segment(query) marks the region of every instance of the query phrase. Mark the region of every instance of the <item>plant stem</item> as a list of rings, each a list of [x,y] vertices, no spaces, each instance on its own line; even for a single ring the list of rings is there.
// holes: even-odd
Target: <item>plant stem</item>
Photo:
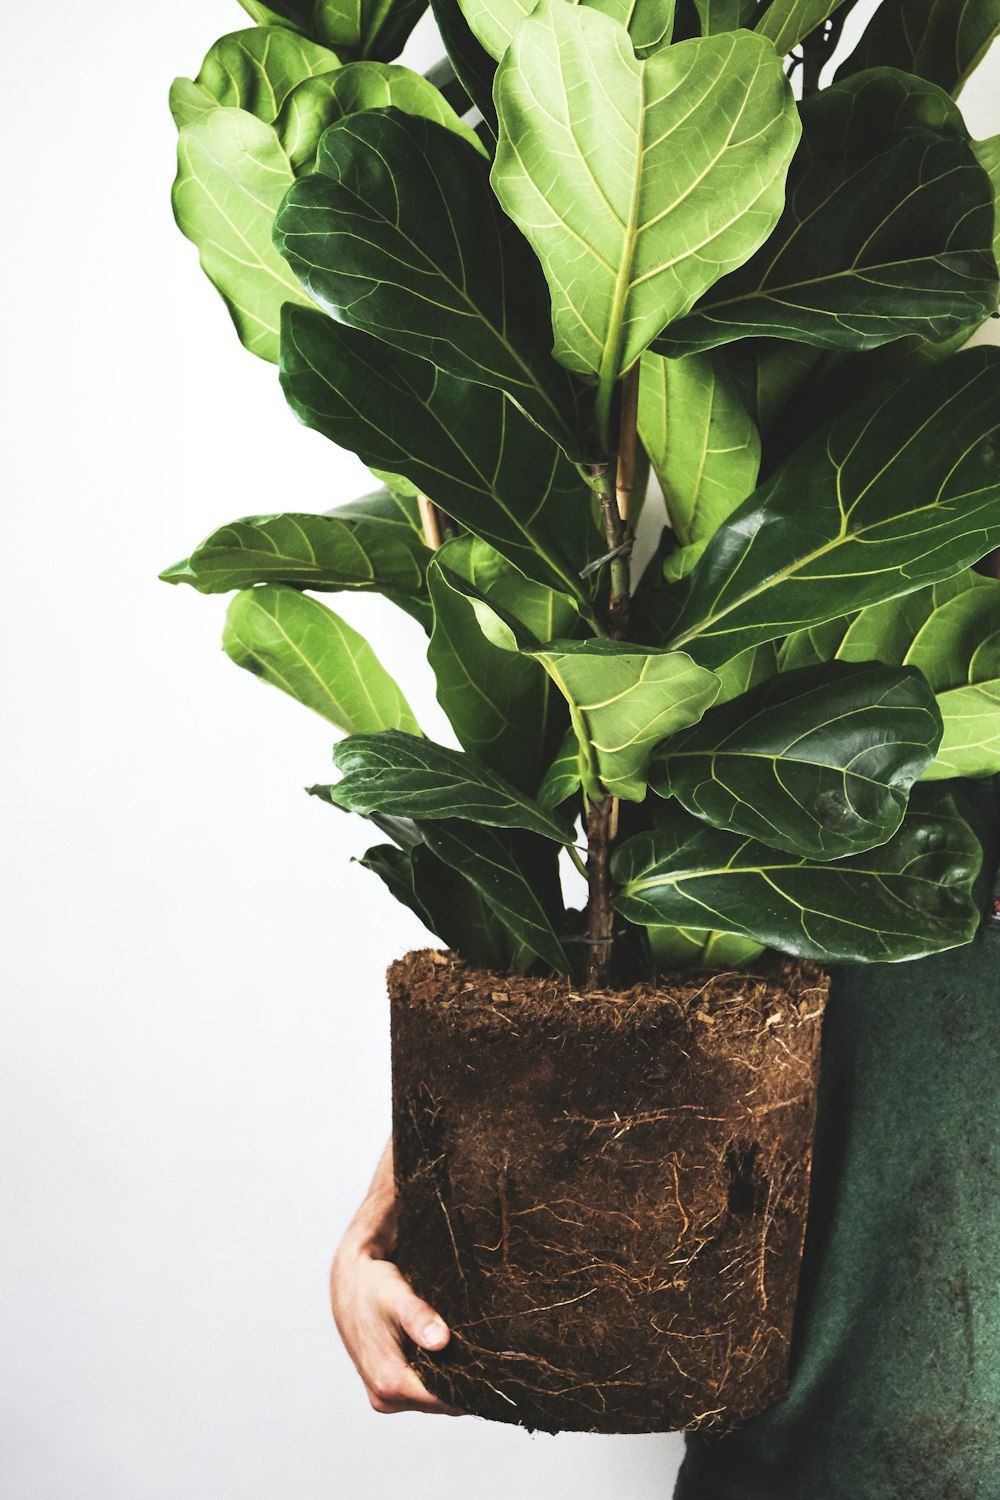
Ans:
[[[418,506],[425,543],[431,550],[435,551],[439,549],[442,543],[442,519],[440,511],[426,495],[418,493]]]
[[[610,561],[609,637],[613,640],[625,640],[628,634],[630,589],[628,503],[634,483],[636,453],[639,365],[637,361],[624,378],[615,484],[611,484],[611,461],[590,465],[589,475],[600,503],[608,551],[617,553]],[[607,795],[589,805],[587,828],[588,927],[589,955],[587,988],[606,987],[611,971],[613,936],[613,917],[610,851],[618,830],[618,799]]]

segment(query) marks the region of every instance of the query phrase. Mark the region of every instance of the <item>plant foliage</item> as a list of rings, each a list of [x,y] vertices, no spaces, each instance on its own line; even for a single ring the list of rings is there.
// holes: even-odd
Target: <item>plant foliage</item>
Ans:
[[[767,948],[822,961],[899,962],[969,941],[980,918],[971,894],[981,854],[947,783],[1000,772],[1000,581],[974,569],[1000,545],[1000,350],[967,340],[998,308],[1000,140],[972,141],[955,98],[1000,27],[998,1],[882,0],[853,50],[827,67],[848,5],[820,0],[433,0],[448,59],[431,79],[393,62],[422,7],[420,0],[241,0],[256,26],[222,38],[170,98],[180,135],[174,209],[249,349],[279,365],[281,386],[299,420],[369,464],[384,487],[323,515],[282,509],[225,523],[162,577],[208,594],[232,592],[223,641],[231,658],[343,730],[321,800],[370,820],[384,838],[360,860],[447,945],[481,967],[563,973],[594,986],[684,966],[753,965]],[[381,593],[426,631],[428,664],[456,746],[432,743],[372,647],[316,594]]]

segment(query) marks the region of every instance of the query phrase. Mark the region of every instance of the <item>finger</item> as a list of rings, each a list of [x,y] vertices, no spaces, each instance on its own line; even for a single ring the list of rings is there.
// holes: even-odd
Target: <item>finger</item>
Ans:
[[[400,1328],[419,1346],[430,1351],[436,1351],[445,1347],[450,1340],[450,1329],[434,1308],[418,1297],[396,1268],[392,1267],[391,1274],[386,1280],[385,1293],[387,1310]]]

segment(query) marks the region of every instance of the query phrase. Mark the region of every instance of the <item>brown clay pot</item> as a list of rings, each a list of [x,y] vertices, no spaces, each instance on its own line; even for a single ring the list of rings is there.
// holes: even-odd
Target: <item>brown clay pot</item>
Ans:
[[[577,992],[566,982],[484,974],[443,953],[425,949],[392,965],[388,975],[392,1017],[394,1150],[399,1230],[396,1260],[417,1291],[448,1320],[453,1338],[440,1355],[407,1349],[424,1383],[447,1402],[480,1416],[548,1431],[639,1432],[735,1426],[783,1396],[808,1197],[821,1019],[829,979],[813,965],[782,960],[767,974],[702,974],[620,992]]]

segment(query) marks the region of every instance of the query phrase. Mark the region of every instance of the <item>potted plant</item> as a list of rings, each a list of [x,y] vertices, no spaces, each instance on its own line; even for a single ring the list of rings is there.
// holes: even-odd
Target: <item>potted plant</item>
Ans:
[[[381,488],[327,514],[285,512],[227,523],[162,576],[208,593],[232,592],[223,643],[233,660],[320,713],[346,734],[333,751],[339,779],[314,794],[371,820],[382,837],[361,861],[445,943],[390,968],[400,1264],[454,1329],[445,1355],[413,1351],[426,1384],[457,1406],[538,1428],[625,1431],[734,1424],[782,1394],[804,1223],[825,964],[899,962],[968,942],[980,918],[971,894],[980,850],[946,783],[1000,769],[1000,583],[972,570],[1000,541],[1000,350],[961,347],[997,306],[997,141],[971,141],[954,97],[989,39],[971,23],[928,49],[912,43],[887,3],[826,87],[818,85],[846,8],[823,0],[587,6],[556,0],[434,0],[450,60],[427,79],[391,62],[417,14],[412,3],[265,7],[244,0],[258,26],[222,39],[171,96],[181,135],[174,207],[250,350],[274,362],[297,417],[370,465]],[[314,595],[378,590],[426,627],[428,662],[460,750],[427,740],[402,691],[364,639]]]

